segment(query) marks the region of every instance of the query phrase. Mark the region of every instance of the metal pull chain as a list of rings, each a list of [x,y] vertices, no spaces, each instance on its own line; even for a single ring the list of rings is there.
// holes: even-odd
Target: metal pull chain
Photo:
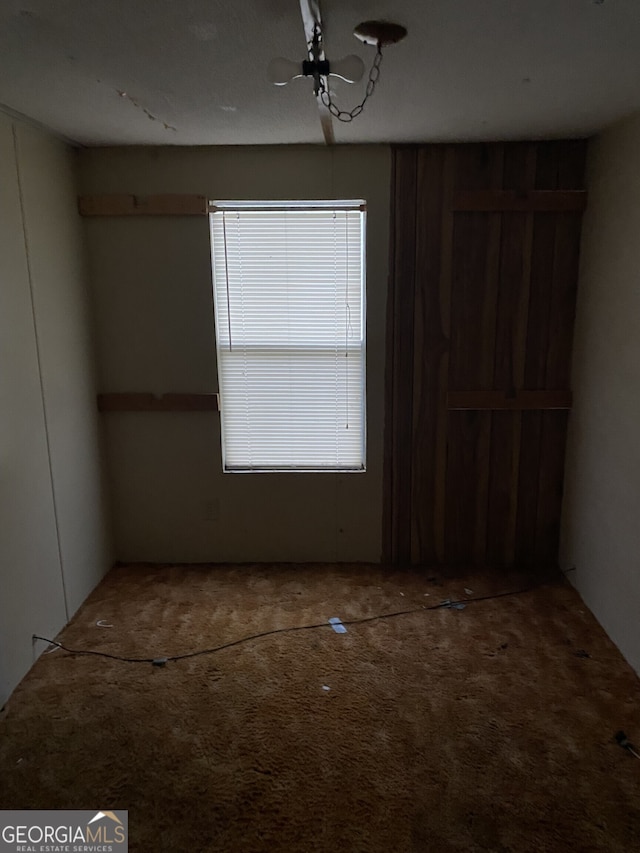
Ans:
[[[340,110],[332,100],[331,95],[326,86],[324,78],[320,78],[320,97],[322,102],[327,108],[333,117],[342,122],[349,123],[362,112],[367,101],[374,91],[380,76],[380,67],[382,60],[382,52],[380,44],[378,44],[376,54],[369,75],[364,98],[361,103],[349,111]]]

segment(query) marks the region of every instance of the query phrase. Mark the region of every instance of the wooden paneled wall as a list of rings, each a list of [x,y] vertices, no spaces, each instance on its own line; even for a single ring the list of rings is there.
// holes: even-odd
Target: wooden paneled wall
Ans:
[[[581,216],[587,198],[583,190],[586,141],[410,146],[395,147],[393,153],[391,267],[389,296],[385,463],[384,561],[394,563],[546,566],[556,564],[558,544],[566,432],[570,399],[570,367],[578,269]]]

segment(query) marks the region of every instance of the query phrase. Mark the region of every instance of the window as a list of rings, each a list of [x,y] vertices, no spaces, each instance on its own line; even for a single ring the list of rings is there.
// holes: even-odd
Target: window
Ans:
[[[227,471],[362,471],[365,467],[365,315],[364,282],[365,208],[363,201],[306,202],[216,202],[210,209],[219,389],[220,393],[223,469]]]

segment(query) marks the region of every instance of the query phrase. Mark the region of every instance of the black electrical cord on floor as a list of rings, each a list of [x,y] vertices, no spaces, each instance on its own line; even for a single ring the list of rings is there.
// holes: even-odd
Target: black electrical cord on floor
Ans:
[[[278,634],[332,627],[327,621],[321,623],[275,629],[251,635],[214,647],[178,655],[166,657],[151,657],[141,658],[127,657],[91,650],[77,650],[69,648],[62,644],[44,637],[33,635],[33,640],[40,640],[75,655],[89,655],[98,656],[129,663],[144,663],[162,666],[168,662],[175,662],[204,655],[212,654],[254,640]],[[351,620],[340,620],[343,625],[356,625],[421,612],[455,608],[456,606],[523,594],[537,589],[540,585],[520,589],[460,600],[446,600],[437,605],[423,606],[415,608]]]
[[[618,731],[614,737],[616,741],[621,747],[627,751],[637,759],[640,759],[640,754],[634,744],[630,742],[626,735],[623,731]]]

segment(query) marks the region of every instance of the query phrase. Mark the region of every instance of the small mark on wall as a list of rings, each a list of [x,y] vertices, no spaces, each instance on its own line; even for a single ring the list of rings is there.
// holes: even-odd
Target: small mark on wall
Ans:
[[[203,503],[203,521],[218,521],[220,517],[220,500],[215,498],[214,499],[208,500]]]
[[[190,24],[187,28],[195,38],[201,41],[209,41],[215,39],[217,36],[217,29],[214,23],[207,22]]]

